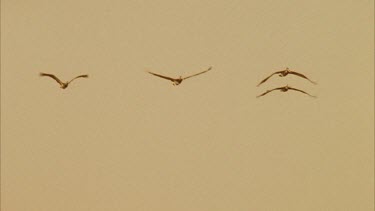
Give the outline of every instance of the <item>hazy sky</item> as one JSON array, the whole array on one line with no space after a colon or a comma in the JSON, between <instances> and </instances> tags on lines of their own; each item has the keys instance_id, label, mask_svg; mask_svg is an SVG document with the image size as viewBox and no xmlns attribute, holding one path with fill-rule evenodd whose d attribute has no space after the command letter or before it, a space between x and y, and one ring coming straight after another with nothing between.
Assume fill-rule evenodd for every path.
<instances>
[{"instance_id":1,"label":"hazy sky","mask_svg":"<svg viewBox=\"0 0 375 211\"><path fill-rule=\"evenodd\" d=\"M352 210L371 211L374 207L374 0L332 0L318 1L282 0L184 1L162 0L157 1L127 0L96 1L92 0L1 0L1 208L6 211L97 210L244 210L286 210ZM298 71L317 81L317 86L294 75L283 78L275 76L260 87L255 85L271 73L286 67ZM191 74L204 70L213 65L211 72L185 81L179 86L172 86L171 82L149 75L146 70L175 77ZM79 74L90 74L90 79L79 79L63 91L52 79L38 77L39 72L54 73L65 81ZM258 99L254 97L266 90L287 84L302 89L319 97L315 99L297 92L274 92Z\"/></svg>"}]
</instances>

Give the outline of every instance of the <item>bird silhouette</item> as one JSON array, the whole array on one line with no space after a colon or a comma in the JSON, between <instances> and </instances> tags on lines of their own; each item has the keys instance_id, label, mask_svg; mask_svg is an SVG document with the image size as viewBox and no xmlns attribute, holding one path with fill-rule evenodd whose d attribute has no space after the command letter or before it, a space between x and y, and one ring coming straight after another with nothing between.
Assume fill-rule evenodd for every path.
<instances>
[{"instance_id":1,"label":"bird silhouette","mask_svg":"<svg viewBox=\"0 0 375 211\"><path fill-rule=\"evenodd\" d=\"M309 78L302 74L291 70L289 68L285 68L287 69L279 71L273 73L269 76L262 80L257 86L259 86L263 83L265 82L274 75L277 74L279 74L280 77L284 77L288 75L289 74L297 75L298 76L308 80L312 83L314 84L318 84L317 83L309 79Z\"/></svg>"},{"instance_id":2,"label":"bird silhouette","mask_svg":"<svg viewBox=\"0 0 375 211\"><path fill-rule=\"evenodd\" d=\"M147 72L155 76L165 79L172 81L174 86L176 86L182 83L182 81L187 79L204 73L207 72L213 68L211 67L210 67L206 70L201 72L185 77L180 76L179 78L173 78L165 76L158 74L148 71Z\"/></svg>"},{"instance_id":3,"label":"bird silhouette","mask_svg":"<svg viewBox=\"0 0 375 211\"><path fill-rule=\"evenodd\" d=\"M67 88L70 83L74 80L78 78L88 78L88 75L80 75L76 77L69 81L65 82L63 82L54 75L53 74L41 73L40 72L40 76L47 76L52 78L57 82L60 84L60 88L65 89Z\"/></svg>"},{"instance_id":4,"label":"bird silhouette","mask_svg":"<svg viewBox=\"0 0 375 211\"><path fill-rule=\"evenodd\" d=\"M267 94L271 92L276 90L280 90L282 92L287 92L288 90L292 90L300 92L310 96L311 97L317 98L316 97L316 96L311 95L308 93L302 90L291 87L287 85L285 86L276 88L269 90L268 90L262 94L257 96L257 98L258 98Z\"/></svg>"}]
</instances>

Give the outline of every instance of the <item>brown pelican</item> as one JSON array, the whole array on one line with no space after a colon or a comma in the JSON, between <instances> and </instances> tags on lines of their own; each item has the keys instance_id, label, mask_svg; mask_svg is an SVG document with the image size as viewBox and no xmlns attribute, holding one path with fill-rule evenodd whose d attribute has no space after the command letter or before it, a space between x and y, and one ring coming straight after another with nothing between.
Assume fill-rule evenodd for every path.
<instances>
[{"instance_id":1,"label":"brown pelican","mask_svg":"<svg viewBox=\"0 0 375 211\"><path fill-rule=\"evenodd\" d=\"M60 88L65 89L67 88L70 83L74 80L78 78L88 78L88 75L80 75L76 77L69 81L65 82L63 82L54 75L53 74L41 73L40 72L40 76L47 76L52 78L57 81L60 85Z\"/></svg>"},{"instance_id":2,"label":"brown pelican","mask_svg":"<svg viewBox=\"0 0 375 211\"><path fill-rule=\"evenodd\" d=\"M149 73L156 76L172 81L174 86L175 86L179 85L182 81L187 79L204 73L207 72L213 68L211 67L210 66L207 70L200 72L196 74L191 75L183 78L181 75L179 78L173 78L165 76L151 72L148 71L148 73Z\"/></svg>"},{"instance_id":3,"label":"brown pelican","mask_svg":"<svg viewBox=\"0 0 375 211\"><path fill-rule=\"evenodd\" d=\"M287 85L286 86L272 89L270 90L268 90L262 94L257 96L257 98L265 95L275 90L280 90L282 92L287 92L289 90L293 90L301 92L310 96L310 97L314 97L315 98L316 96L311 95L304 91L294 88L291 87Z\"/></svg>"},{"instance_id":4,"label":"brown pelican","mask_svg":"<svg viewBox=\"0 0 375 211\"><path fill-rule=\"evenodd\" d=\"M261 81L257 86L259 86L263 83L265 82L274 75L277 74L279 74L280 77L284 77L288 75L289 74L293 74L306 79L310 81L311 83L316 84L317 84L317 83L311 80L304 75L300 73L293 71L292 71L287 67L285 70L279 71L273 73L269 76Z\"/></svg>"}]
</instances>

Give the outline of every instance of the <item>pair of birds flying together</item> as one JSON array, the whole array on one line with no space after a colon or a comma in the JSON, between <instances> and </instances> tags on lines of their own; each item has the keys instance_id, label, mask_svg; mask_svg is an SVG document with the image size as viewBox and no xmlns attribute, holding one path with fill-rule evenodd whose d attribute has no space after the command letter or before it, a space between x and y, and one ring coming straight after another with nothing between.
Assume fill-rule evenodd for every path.
<instances>
[{"instance_id":1,"label":"pair of birds flying together","mask_svg":"<svg viewBox=\"0 0 375 211\"><path fill-rule=\"evenodd\" d=\"M165 76L151 72L147 72L155 76L172 81L173 85L176 86L182 83L182 81L195 76L205 73L211 70L212 68L212 66L206 70L189 76L185 77L180 76L179 78L173 78ZM55 75L51 74L44 73L40 73L40 76L45 76L50 77L60 84L60 88L65 89L67 88L70 83L74 80L78 78L88 78L88 75L80 75L67 82L63 82L58 78Z\"/></svg>"},{"instance_id":2,"label":"pair of birds flying together","mask_svg":"<svg viewBox=\"0 0 375 211\"><path fill-rule=\"evenodd\" d=\"M277 71L273 73L264 79L257 85L258 87L269 79L274 75L279 74L280 77L284 77L290 74L292 74L303 78L309 81L314 84L318 84L317 83L309 79L309 78L302 74L291 70L288 68L284 69L286 70ZM282 92L286 92L290 90L292 90L300 92L305 94L311 97L315 97L313 98L317 97L312 95L302 90L291 87L287 85L285 86L276 88L269 90L268 90L260 95L257 96L257 98L265 95L271 92L276 90L280 90Z\"/></svg>"}]
</instances>

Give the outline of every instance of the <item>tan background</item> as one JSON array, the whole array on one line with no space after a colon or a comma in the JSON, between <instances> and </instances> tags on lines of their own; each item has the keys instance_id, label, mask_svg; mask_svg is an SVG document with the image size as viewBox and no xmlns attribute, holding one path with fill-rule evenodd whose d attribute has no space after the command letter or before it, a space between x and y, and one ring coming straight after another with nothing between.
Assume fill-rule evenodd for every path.
<instances>
[{"instance_id":1,"label":"tan background","mask_svg":"<svg viewBox=\"0 0 375 211\"><path fill-rule=\"evenodd\" d=\"M123 0L103 1L81 0L2 0L1 11L1 165L1 207L3 211L102 210L329 210L352 210L369 211L374 209L374 39L374 4L372 0L279 1L263 0L204 1L199 0L181 1L166 0L158 1ZM317 86L295 76L283 78L275 77L259 88L255 87L258 82L273 71L288 67L305 74L318 82ZM213 71L189 80L176 87L169 82L149 75L143 71L148 70L172 76L186 75L206 69L211 64ZM65 90L61 90L53 80L37 76L40 71L55 73L65 81L79 74L88 73L91 78L78 80ZM268 89L287 84L300 88L319 96L316 100L296 92L281 93L277 91L257 100L255 96Z\"/></svg>"}]
</instances>

